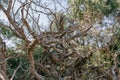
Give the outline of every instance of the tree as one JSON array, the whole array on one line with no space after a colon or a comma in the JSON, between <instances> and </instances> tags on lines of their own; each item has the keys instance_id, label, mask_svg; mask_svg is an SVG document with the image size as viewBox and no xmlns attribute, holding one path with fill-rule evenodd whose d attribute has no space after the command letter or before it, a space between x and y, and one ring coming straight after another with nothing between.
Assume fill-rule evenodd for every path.
<instances>
[{"instance_id":1,"label":"tree","mask_svg":"<svg viewBox=\"0 0 120 80\"><path fill-rule=\"evenodd\" d=\"M6 50L6 46L1 37L0 38L0 76L1 74L0 79L5 80L7 79L6 71L6 67L5 56Z\"/></svg>"},{"instance_id":2,"label":"tree","mask_svg":"<svg viewBox=\"0 0 120 80\"><path fill-rule=\"evenodd\" d=\"M82 79L95 79L93 78L102 79L109 79L116 76L112 75L112 77L108 74L103 75L106 66L99 64L101 61L103 64L104 60L103 57L99 56L99 54L96 56L100 59L99 63L94 62L93 59L97 60L99 59L95 59L97 51L101 52L104 50L102 50L106 43L106 39L106 35L101 35L101 33L99 29L98 32L94 31L95 29L98 30L94 26L97 22L103 25L102 20L103 22L103 17L112 13L116 11L118 7L118 2L115 0L107 0L104 4L104 0L99 1L83 0L68 0L68 4L71 8L67 10L64 8L59 0L51 0L51 4L55 6L54 10L50 8L49 4L43 4L43 0L5 0L1 0L0 6L0 10L5 13L10 25L8 25L3 22L0 23L3 27L1 27L2 31L4 29L3 33L1 31L2 36L6 36L4 32L9 31L12 37L14 36L17 40L18 38L20 43L16 44L15 49L10 49L10 53L13 55L8 60L8 66L11 62L16 62L14 63L15 69L13 68L9 70L15 70L10 72L14 73L12 75L8 74L8 78L11 77L10 80L17 79L15 80L20 79L20 77L18 78L14 77L17 76L17 71L22 70L23 66L22 66L26 61L27 63L28 64L23 67L29 67L26 72L30 74L26 78L22 77L21 79L38 80L63 79L77 79L75 80ZM42 14L47 16L49 20L50 24L49 24L47 29L45 30L41 30L42 26L40 23L40 15L43 15ZM65 14L61 13L56 10L57 4L66 10ZM104 37L105 39L102 40L97 38L102 38ZM3 56L5 58L2 60L6 60L7 58ZM99 78L99 75L103 76ZM101 47L98 46L100 43ZM14 59L10 59L13 58L14 56ZM22 72L22 71L21 71L20 76ZM94 65L97 64L97 66ZM103 70L100 69L103 68ZM37 56L38 58L35 57ZM93 72L91 71L94 70ZM25 70L24 72L25 75Z\"/></svg>"}]
</instances>

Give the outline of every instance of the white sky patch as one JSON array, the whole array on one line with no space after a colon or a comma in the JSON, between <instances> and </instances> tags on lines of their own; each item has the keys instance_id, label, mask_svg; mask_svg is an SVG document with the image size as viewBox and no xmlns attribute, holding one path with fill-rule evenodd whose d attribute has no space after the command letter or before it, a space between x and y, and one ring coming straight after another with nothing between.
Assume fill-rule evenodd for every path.
<instances>
[{"instance_id":1,"label":"white sky patch","mask_svg":"<svg viewBox=\"0 0 120 80\"><path fill-rule=\"evenodd\" d=\"M114 17L110 15L111 16L107 16L109 17L104 16L103 21L103 26L107 26L108 27L112 26L115 22L115 21Z\"/></svg>"},{"instance_id":2,"label":"white sky patch","mask_svg":"<svg viewBox=\"0 0 120 80\"><path fill-rule=\"evenodd\" d=\"M7 21L7 17L6 16L3 12L4 11L0 11L0 21L4 21L2 20Z\"/></svg>"},{"instance_id":3,"label":"white sky patch","mask_svg":"<svg viewBox=\"0 0 120 80\"><path fill-rule=\"evenodd\" d=\"M5 40L6 46L9 48L15 48L15 45L13 41L11 40Z\"/></svg>"}]
</instances>

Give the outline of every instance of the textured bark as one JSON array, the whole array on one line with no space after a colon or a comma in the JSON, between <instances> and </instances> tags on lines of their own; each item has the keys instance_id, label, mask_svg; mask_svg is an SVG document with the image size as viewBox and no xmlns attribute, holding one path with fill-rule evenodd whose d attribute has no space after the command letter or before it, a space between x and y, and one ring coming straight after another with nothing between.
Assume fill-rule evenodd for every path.
<instances>
[{"instance_id":1,"label":"textured bark","mask_svg":"<svg viewBox=\"0 0 120 80\"><path fill-rule=\"evenodd\" d=\"M5 80L7 80L6 69L6 63L5 58L6 46L4 42L3 42L1 38L0 39L0 79Z\"/></svg>"},{"instance_id":2,"label":"textured bark","mask_svg":"<svg viewBox=\"0 0 120 80\"><path fill-rule=\"evenodd\" d=\"M38 74L35 69L35 63L33 54L35 46L37 42L37 40L34 40L33 42L29 44L28 48L28 52L30 63L30 70L33 76L39 80L44 80L41 75Z\"/></svg>"}]
</instances>

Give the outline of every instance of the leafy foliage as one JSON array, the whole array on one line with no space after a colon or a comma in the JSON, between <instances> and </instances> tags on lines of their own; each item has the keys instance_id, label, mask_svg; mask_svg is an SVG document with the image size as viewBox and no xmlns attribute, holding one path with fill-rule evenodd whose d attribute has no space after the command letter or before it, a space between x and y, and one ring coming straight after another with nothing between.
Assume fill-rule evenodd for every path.
<instances>
[{"instance_id":1,"label":"leafy foliage","mask_svg":"<svg viewBox=\"0 0 120 80\"><path fill-rule=\"evenodd\" d=\"M3 36L8 39L9 39L14 35L12 31L8 28L7 29L4 25L0 25L0 31Z\"/></svg>"}]
</instances>

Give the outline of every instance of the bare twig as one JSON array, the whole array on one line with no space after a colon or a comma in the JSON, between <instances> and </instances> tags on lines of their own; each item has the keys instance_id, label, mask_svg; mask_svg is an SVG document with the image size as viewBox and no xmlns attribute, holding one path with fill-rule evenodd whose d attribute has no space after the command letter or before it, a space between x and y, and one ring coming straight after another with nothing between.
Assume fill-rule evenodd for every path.
<instances>
[{"instance_id":1,"label":"bare twig","mask_svg":"<svg viewBox=\"0 0 120 80\"><path fill-rule=\"evenodd\" d=\"M20 62L18 66L14 71L12 77L11 76L10 80L13 80L16 74L16 73L21 66L22 63Z\"/></svg>"}]
</instances>

